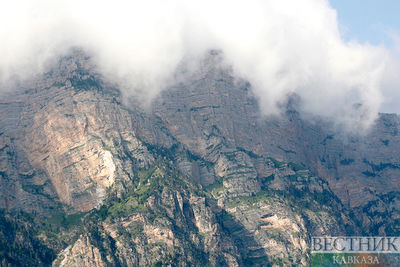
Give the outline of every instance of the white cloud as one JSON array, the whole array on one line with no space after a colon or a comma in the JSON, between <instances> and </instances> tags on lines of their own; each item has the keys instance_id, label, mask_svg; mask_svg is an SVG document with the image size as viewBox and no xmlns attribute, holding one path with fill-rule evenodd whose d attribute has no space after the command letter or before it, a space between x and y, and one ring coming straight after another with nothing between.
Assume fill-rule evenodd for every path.
<instances>
[{"instance_id":1,"label":"white cloud","mask_svg":"<svg viewBox=\"0 0 400 267\"><path fill-rule=\"evenodd\" d=\"M382 80L382 84L381 88L384 99L381 109L381 111L386 112L392 112L400 114L400 35L393 31L388 32L393 41L393 46L390 52L390 60L387 62L385 71Z\"/></svg>"},{"instance_id":2,"label":"white cloud","mask_svg":"<svg viewBox=\"0 0 400 267\"><path fill-rule=\"evenodd\" d=\"M89 0L49 1L13 0L3 4L0 13L0 78L5 82L11 75L28 76L44 69L47 62L72 46L80 46L92 52L101 71L109 78L120 83L125 95L135 95L148 103L169 81L182 58L189 55L200 55L210 49L222 49L227 62L231 64L236 74L250 81L265 114L278 113L277 103L285 100L288 94L295 93L301 96L303 103L302 108L304 112L334 118L337 123L356 128L364 128L372 123L381 107L383 99L382 92L387 95L394 90L382 90L383 80L394 74L395 64L388 49L384 47L343 41L339 33L336 12L326 0L229 0L165 0L129 1L117 0L111 1ZM353 108L355 103L363 103L358 109ZM391 86L397 83L397 79L391 78Z\"/></svg>"}]
</instances>

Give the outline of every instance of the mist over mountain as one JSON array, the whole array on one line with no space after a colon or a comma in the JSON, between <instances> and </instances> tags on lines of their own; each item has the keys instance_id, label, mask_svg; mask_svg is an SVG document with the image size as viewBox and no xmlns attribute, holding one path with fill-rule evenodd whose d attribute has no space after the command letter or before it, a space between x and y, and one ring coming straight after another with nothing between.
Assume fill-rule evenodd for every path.
<instances>
[{"instance_id":1,"label":"mist over mountain","mask_svg":"<svg viewBox=\"0 0 400 267\"><path fill-rule=\"evenodd\" d=\"M399 56L397 44L391 48L343 40L339 32L336 11L324 0L288 1L122 1L20 1L9 2L0 13L0 67L0 266L309 266L311 259L310 245L312 236L398 236L400 232L400 115L378 111L397 112Z\"/></svg>"},{"instance_id":2,"label":"mist over mountain","mask_svg":"<svg viewBox=\"0 0 400 267\"><path fill-rule=\"evenodd\" d=\"M18 86L19 90L4 95L0 103L0 207L1 265L106 266L196 265L227 266L307 266L310 261L310 237L325 235L399 235L399 189L400 165L398 153L400 147L399 130L399 115L381 113L369 132L363 135L339 132L332 122L317 117L304 119L297 110L298 100L293 95L285 105L280 106L281 116L261 117L260 103L248 81L235 78L233 69L223 63L222 52L210 51L200 60L196 71L181 73L178 81L155 97L150 108L145 109L139 104L140 98L126 98L115 84L96 71L95 65L85 52L77 50L59 60L50 71Z\"/></svg>"},{"instance_id":3,"label":"mist over mountain","mask_svg":"<svg viewBox=\"0 0 400 267\"><path fill-rule=\"evenodd\" d=\"M118 84L124 96L134 96L141 99L141 103L148 106L159 93L173 83L176 69L183 61L190 61L194 68L205 53L212 49L224 52L224 63L232 67L236 77L249 81L255 94L259 98L261 111L267 115L280 113L278 106L294 93L301 97L303 104L301 108L304 112L328 118L350 130L365 130L372 124L380 110L392 107L392 113L399 110L391 103L394 97L398 101L397 93L399 62L396 56L396 46L390 49L385 47L342 40L338 27L337 14L327 0L283 1L168 1L116 1L111 4L107 1L29 1L19 0L5 5L1 12L1 24L5 26L0 30L1 50L0 76L4 83L11 80L26 78L34 74L46 72L56 58L67 53L72 46L84 49L96 63L98 70L109 79ZM3 90L10 86L2 86Z\"/></svg>"}]
</instances>

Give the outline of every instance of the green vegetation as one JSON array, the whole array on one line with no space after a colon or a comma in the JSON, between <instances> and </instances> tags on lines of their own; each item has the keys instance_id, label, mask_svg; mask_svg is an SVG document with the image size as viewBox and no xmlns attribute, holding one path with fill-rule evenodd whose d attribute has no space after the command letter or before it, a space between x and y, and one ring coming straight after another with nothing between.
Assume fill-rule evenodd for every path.
<instances>
[{"instance_id":1,"label":"green vegetation","mask_svg":"<svg viewBox=\"0 0 400 267\"><path fill-rule=\"evenodd\" d=\"M66 229L70 229L82 223L84 216L88 214L86 213L77 213L69 215L67 215L63 212L59 212L46 219L47 223L48 224L57 227L61 227Z\"/></svg>"},{"instance_id":2,"label":"green vegetation","mask_svg":"<svg viewBox=\"0 0 400 267\"><path fill-rule=\"evenodd\" d=\"M241 147L237 147L238 150L247 154L252 158L259 158L262 157L256 154L251 151L245 149Z\"/></svg>"},{"instance_id":3,"label":"green vegetation","mask_svg":"<svg viewBox=\"0 0 400 267\"><path fill-rule=\"evenodd\" d=\"M285 152L286 153L296 154L296 152L292 150L287 150L283 148L279 145L278 144L278 148Z\"/></svg>"},{"instance_id":4,"label":"green vegetation","mask_svg":"<svg viewBox=\"0 0 400 267\"><path fill-rule=\"evenodd\" d=\"M387 140L381 140L382 144L386 146L388 146L390 141L386 139Z\"/></svg>"},{"instance_id":5,"label":"green vegetation","mask_svg":"<svg viewBox=\"0 0 400 267\"><path fill-rule=\"evenodd\" d=\"M109 218L112 219L129 215L136 212L149 212L146 203L149 197L155 195L160 194L166 187L174 190L194 192L195 189L186 181L179 177L179 173L175 170L163 159L158 159L152 167L138 171L137 174L139 180L136 187L130 190L120 198L116 198L111 200L107 210L103 210L104 215Z\"/></svg>"},{"instance_id":6,"label":"green vegetation","mask_svg":"<svg viewBox=\"0 0 400 267\"><path fill-rule=\"evenodd\" d=\"M57 253L67 245L73 243L84 230L83 218L88 214L80 213L68 215L60 210L56 210L51 217L38 216L23 212L13 212L9 213L4 211L0 211L0 258L13 266L51 266L52 261L56 258Z\"/></svg>"},{"instance_id":7,"label":"green vegetation","mask_svg":"<svg viewBox=\"0 0 400 267\"><path fill-rule=\"evenodd\" d=\"M259 178L260 183L261 185L261 189L264 190L268 189L268 187L269 183L275 179L275 175L273 174L270 175L266 177L263 177Z\"/></svg>"},{"instance_id":8,"label":"green vegetation","mask_svg":"<svg viewBox=\"0 0 400 267\"><path fill-rule=\"evenodd\" d=\"M2 171L0 171L0 177L1 175L3 179L8 179L9 177L7 173Z\"/></svg>"},{"instance_id":9,"label":"green vegetation","mask_svg":"<svg viewBox=\"0 0 400 267\"><path fill-rule=\"evenodd\" d=\"M368 171L364 171L361 173L368 177L374 177L377 175L375 173Z\"/></svg>"},{"instance_id":10,"label":"green vegetation","mask_svg":"<svg viewBox=\"0 0 400 267\"><path fill-rule=\"evenodd\" d=\"M37 237L38 231L38 227L31 216L21 213L8 214L3 211L0 211L0 259L2 259L2 263L7 263L13 266L51 266L51 262L56 258L56 251L50 248L41 240Z\"/></svg>"},{"instance_id":11,"label":"green vegetation","mask_svg":"<svg viewBox=\"0 0 400 267\"><path fill-rule=\"evenodd\" d=\"M289 179L288 180L293 182L297 181L298 175L294 174L290 175L288 175L285 177Z\"/></svg>"},{"instance_id":12,"label":"green vegetation","mask_svg":"<svg viewBox=\"0 0 400 267\"><path fill-rule=\"evenodd\" d=\"M129 197L129 198L120 202L115 203L109 207L108 212L107 210L107 215L112 218L117 218L121 217L126 216L135 212L142 211L146 211L146 208L147 209L143 203L139 203L134 197Z\"/></svg>"},{"instance_id":13,"label":"green vegetation","mask_svg":"<svg viewBox=\"0 0 400 267\"><path fill-rule=\"evenodd\" d=\"M273 162L275 168L280 168L285 165L284 164L284 163L277 160L271 157L266 158Z\"/></svg>"},{"instance_id":14,"label":"green vegetation","mask_svg":"<svg viewBox=\"0 0 400 267\"><path fill-rule=\"evenodd\" d=\"M306 170L306 168L302 165L292 162L289 162L288 165L293 171L297 172L302 170Z\"/></svg>"},{"instance_id":15,"label":"green vegetation","mask_svg":"<svg viewBox=\"0 0 400 267\"><path fill-rule=\"evenodd\" d=\"M86 145L85 143L74 147L69 150L70 152L75 151L82 147Z\"/></svg>"},{"instance_id":16,"label":"green vegetation","mask_svg":"<svg viewBox=\"0 0 400 267\"><path fill-rule=\"evenodd\" d=\"M90 77L86 79L82 79L78 77L77 77L69 79L69 82L70 80L72 86L74 87L76 91L80 91L82 90L86 91L95 89L99 91L101 91L102 87L99 83L98 80L93 77Z\"/></svg>"},{"instance_id":17,"label":"green vegetation","mask_svg":"<svg viewBox=\"0 0 400 267\"><path fill-rule=\"evenodd\" d=\"M354 159L350 158L347 158L340 161L341 166L342 165L349 165L354 162Z\"/></svg>"},{"instance_id":18,"label":"green vegetation","mask_svg":"<svg viewBox=\"0 0 400 267\"><path fill-rule=\"evenodd\" d=\"M273 191L269 192L265 191L260 191L259 193L253 196L242 197L238 197L233 200L233 201L227 204L227 208L232 208L241 205L253 206L253 205L262 201L269 200L271 200L275 198L274 194L269 194Z\"/></svg>"},{"instance_id":19,"label":"green vegetation","mask_svg":"<svg viewBox=\"0 0 400 267\"><path fill-rule=\"evenodd\" d=\"M205 187L206 192L207 192L211 193L214 197L218 197L224 190L223 181L222 179L218 179L212 184Z\"/></svg>"},{"instance_id":20,"label":"green vegetation","mask_svg":"<svg viewBox=\"0 0 400 267\"><path fill-rule=\"evenodd\" d=\"M386 163L380 162L379 164L375 164L372 162L371 162L364 158L363 161L366 164L370 166L373 172L379 172L387 168L394 169L399 169L400 167L398 165L391 163Z\"/></svg>"},{"instance_id":21,"label":"green vegetation","mask_svg":"<svg viewBox=\"0 0 400 267\"><path fill-rule=\"evenodd\" d=\"M103 147L105 150L112 151L112 149L113 147L108 145L104 145Z\"/></svg>"},{"instance_id":22,"label":"green vegetation","mask_svg":"<svg viewBox=\"0 0 400 267\"><path fill-rule=\"evenodd\" d=\"M45 191L46 186L48 186L50 182L48 181L45 182L45 183L41 185L37 185L30 183L27 182L22 184L22 189L27 192L30 193L38 195L41 195L49 199L54 199Z\"/></svg>"},{"instance_id":23,"label":"green vegetation","mask_svg":"<svg viewBox=\"0 0 400 267\"><path fill-rule=\"evenodd\" d=\"M88 134L91 136L88 141L89 142L90 141L97 140L101 140L101 137L97 136L98 135Z\"/></svg>"}]
</instances>

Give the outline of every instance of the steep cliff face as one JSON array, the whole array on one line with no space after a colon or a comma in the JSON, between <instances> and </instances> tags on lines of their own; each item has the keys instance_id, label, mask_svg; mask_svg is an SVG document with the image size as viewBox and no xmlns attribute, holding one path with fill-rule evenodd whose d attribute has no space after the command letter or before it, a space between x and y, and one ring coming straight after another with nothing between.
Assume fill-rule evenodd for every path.
<instances>
[{"instance_id":1,"label":"steep cliff face","mask_svg":"<svg viewBox=\"0 0 400 267\"><path fill-rule=\"evenodd\" d=\"M218 56L206 58L200 71L182 83L164 92L154 107L154 112L161 118L172 135L193 153L213 162L225 162L224 156L233 153L237 155L244 151L250 152L256 156L269 157L287 162L293 162L309 170L329 183L331 189L345 206L356 211L362 224L360 211L374 205L385 195L397 194L400 189L400 159L397 152L400 146L399 125L399 116L394 114L382 114L368 132L358 133L345 133L322 118L303 119L301 114L289 106L282 116L274 117L262 117L257 102L253 95L249 84L231 76L229 70L220 66ZM243 179L239 191L248 186L252 187L248 192L257 192L257 183L253 182L255 177L264 175L255 161L251 163L243 157L241 165L247 168L245 176L242 172L237 179ZM215 169L217 177L232 176ZM203 186L209 182L206 174L202 182ZM387 199L390 203L384 205L395 206L395 201ZM376 232L376 229L365 227L365 231ZM394 223L388 223L388 230ZM384 229L380 228L379 232L384 233Z\"/></svg>"},{"instance_id":2,"label":"steep cliff face","mask_svg":"<svg viewBox=\"0 0 400 267\"><path fill-rule=\"evenodd\" d=\"M96 72L89 59L82 52L74 52L72 56L63 58L51 72L20 85L19 90L4 96L0 102L0 207L6 211L5 219L19 214L15 226L30 225L33 247L46 252L55 266L133 266L170 265L255 266L308 265L311 235L378 234L399 234L399 191L400 163L397 156L399 119L396 115L383 114L370 132L364 136L341 136L324 122L310 123L291 109L280 117L265 118L260 115L256 99L252 96L250 85L231 76L230 71L221 65L219 54L207 56L198 71L185 75L177 85L166 90L155 100L151 110L145 111L133 101L123 104L119 91ZM1 252L3 266L17 262L21 264L47 264L40 253L34 254L28 263L6 249ZM2 227L1 233L7 233L7 227Z\"/></svg>"}]
</instances>

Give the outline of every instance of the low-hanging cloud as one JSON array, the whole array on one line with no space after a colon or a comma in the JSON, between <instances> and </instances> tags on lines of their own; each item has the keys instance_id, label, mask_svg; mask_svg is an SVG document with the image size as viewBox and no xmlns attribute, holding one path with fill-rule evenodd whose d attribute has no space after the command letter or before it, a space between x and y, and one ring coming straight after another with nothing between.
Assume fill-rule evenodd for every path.
<instances>
[{"instance_id":1,"label":"low-hanging cloud","mask_svg":"<svg viewBox=\"0 0 400 267\"><path fill-rule=\"evenodd\" d=\"M376 46L341 40L336 13L327 0L213 0L150 0L142 1L134 0L94 1L14 0L3 6L0 12L0 81L5 82L16 75L23 78L45 71L48 62L67 51L72 47L81 47L90 52L101 72L110 79L119 83L124 95L134 95L149 103L171 80L178 64L185 58L197 58L212 48L222 50L226 62L231 65L236 76L247 79L252 85L254 92L259 98L263 114L279 114L278 104L284 102L288 95L295 93L302 98L301 108L304 113L333 118L336 123L355 128L366 128L375 120L385 98L389 98L398 84L394 74L399 67L392 57L393 51L383 46ZM386 83L391 85L391 89L382 88ZM390 82L383 80L389 77Z\"/></svg>"}]
</instances>

